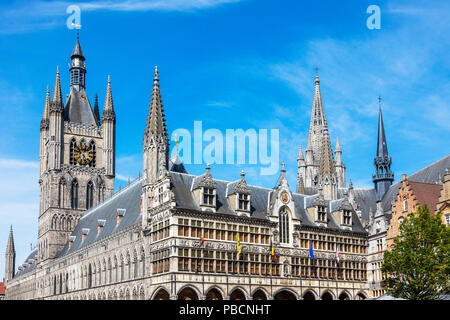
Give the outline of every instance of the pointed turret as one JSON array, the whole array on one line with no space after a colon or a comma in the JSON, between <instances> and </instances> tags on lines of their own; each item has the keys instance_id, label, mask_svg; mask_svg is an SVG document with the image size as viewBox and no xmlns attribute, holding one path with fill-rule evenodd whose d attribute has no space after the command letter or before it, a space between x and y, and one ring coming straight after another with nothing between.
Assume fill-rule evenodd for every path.
<instances>
[{"instance_id":1,"label":"pointed turret","mask_svg":"<svg viewBox=\"0 0 450 320\"><path fill-rule=\"evenodd\" d=\"M94 110L94 114L96 118L97 126L99 126L101 125L101 121L99 109L98 100L98 94L96 93L95 99Z\"/></svg>"},{"instance_id":2,"label":"pointed turret","mask_svg":"<svg viewBox=\"0 0 450 320\"><path fill-rule=\"evenodd\" d=\"M59 67L57 67L56 78L54 87L52 100L50 106L49 120L48 143L47 151L48 153L48 170L59 170L61 167L63 148L63 128L64 124L63 113L63 102L61 89Z\"/></svg>"},{"instance_id":3,"label":"pointed turret","mask_svg":"<svg viewBox=\"0 0 450 320\"><path fill-rule=\"evenodd\" d=\"M77 39L76 44L73 50L71 57L72 61L74 58L78 58L83 61L85 60L85 58L82 52L81 47L79 40L79 35L77 32Z\"/></svg>"},{"instance_id":4,"label":"pointed turret","mask_svg":"<svg viewBox=\"0 0 450 320\"><path fill-rule=\"evenodd\" d=\"M159 79L159 73L156 65L154 71L153 87L151 101L148 116L145 134L147 138L153 137L154 138L166 140L168 141L168 135L165 120L164 110L163 108L160 90ZM147 143L150 141L146 141Z\"/></svg>"},{"instance_id":5,"label":"pointed turret","mask_svg":"<svg viewBox=\"0 0 450 320\"><path fill-rule=\"evenodd\" d=\"M335 148L335 152L342 152L342 151L339 140L339 136L337 136L336 144Z\"/></svg>"},{"instance_id":6,"label":"pointed turret","mask_svg":"<svg viewBox=\"0 0 450 320\"><path fill-rule=\"evenodd\" d=\"M51 104L50 112L63 112L63 103L61 87L60 81L60 77L59 66L57 66L57 69L56 76Z\"/></svg>"},{"instance_id":7,"label":"pointed turret","mask_svg":"<svg viewBox=\"0 0 450 320\"><path fill-rule=\"evenodd\" d=\"M108 76L107 88L103 112L102 116L103 140L103 149L104 159L106 159L106 174L112 178L115 174L115 159L114 155L115 145L115 126L116 120L113 103L111 84L110 76Z\"/></svg>"},{"instance_id":8,"label":"pointed turret","mask_svg":"<svg viewBox=\"0 0 450 320\"><path fill-rule=\"evenodd\" d=\"M338 188L345 188L346 186L345 170L345 166L342 160L342 150L340 145L339 136L337 136L336 144L335 149L335 166L338 179Z\"/></svg>"},{"instance_id":9,"label":"pointed turret","mask_svg":"<svg viewBox=\"0 0 450 320\"><path fill-rule=\"evenodd\" d=\"M47 88L45 101L43 115L41 122L41 127L40 125L41 130L45 130L48 129L50 116L50 96L49 87L47 84Z\"/></svg>"},{"instance_id":10,"label":"pointed turret","mask_svg":"<svg viewBox=\"0 0 450 320\"><path fill-rule=\"evenodd\" d=\"M386 192L392 184L394 178L394 174L390 168L392 160L388 152L386 139L381 108L381 98L379 98L379 109L378 130L377 153L374 159L374 164L376 172L373 176L373 181L375 185L375 189L377 194L377 200L381 200Z\"/></svg>"},{"instance_id":11,"label":"pointed turret","mask_svg":"<svg viewBox=\"0 0 450 320\"><path fill-rule=\"evenodd\" d=\"M336 171L334 164L333 155L330 139L327 127L324 127L321 146L321 155L319 168L318 175L318 180L320 185L323 189L325 199L334 200L337 198L337 185L338 181Z\"/></svg>"},{"instance_id":12,"label":"pointed turret","mask_svg":"<svg viewBox=\"0 0 450 320\"><path fill-rule=\"evenodd\" d=\"M302 150L302 146L300 144L299 148L297 160L298 167L297 182L297 187L296 192L302 194L306 193L305 192L304 179L306 172L305 170L306 168L305 160L303 154Z\"/></svg>"},{"instance_id":13,"label":"pointed turret","mask_svg":"<svg viewBox=\"0 0 450 320\"><path fill-rule=\"evenodd\" d=\"M144 136L143 150L144 154L144 172L147 184L151 184L162 177L167 173L169 166L169 141L162 102L159 81L159 73L156 65L154 71L153 86L151 100L148 112L148 116Z\"/></svg>"},{"instance_id":14,"label":"pointed turret","mask_svg":"<svg viewBox=\"0 0 450 320\"><path fill-rule=\"evenodd\" d=\"M320 152L321 154L319 170L319 176L331 175L333 174L334 175L336 171L334 165L333 154L331 146L330 138L328 132L328 130L325 126L323 134Z\"/></svg>"},{"instance_id":15,"label":"pointed turret","mask_svg":"<svg viewBox=\"0 0 450 320\"><path fill-rule=\"evenodd\" d=\"M110 76L108 75L107 89L106 94L103 112L102 117L103 121L108 120L115 120L115 113L113 103L112 93L111 86Z\"/></svg>"},{"instance_id":16,"label":"pointed turret","mask_svg":"<svg viewBox=\"0 0 450 320\"><path fill-rule=\"evenodd\" d=\"M14 242L12 225L11 224L10 231L6 249L5 260L5 281L7 281L13 278L14 277L15 263L16 254L15 249Z\"/></svg>"}]
</instances>

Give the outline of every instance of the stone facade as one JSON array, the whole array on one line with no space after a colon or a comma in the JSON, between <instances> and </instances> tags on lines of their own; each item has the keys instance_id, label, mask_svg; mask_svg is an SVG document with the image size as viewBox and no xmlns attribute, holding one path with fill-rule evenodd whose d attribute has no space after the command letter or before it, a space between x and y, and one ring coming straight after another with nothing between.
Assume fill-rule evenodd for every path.
<instances>
[{"instance_id":1,"label":"stone facade","mask_svg":"<svg viewBox=\"0 0 450 320\"><path fill-rule=\"evenodd\" d=\"M38 247L33 250L15 274L13 245L8 245L9 260L7 264L6 299L45 299L82 300L129 299L252 299L256 300L275 299L364 299L379 295L382 280L379 271L390 215L390 204L396 195L395 186L390 186L380 199L378 189L357 189L346 185L342 151L338 140L333 154L320 94L319 81L316 75L312 116L305 160L301 148L298 154L298 177L297 192L291 192L283 165L276 187L270 189L246 184L244 171L230 181L214 179L213 167L207 166L204 175L189 175L177 155L169 159L169 140L159 84L159 73L155 67L152 96L143 143L143 175L114 194L115 120L110 80L108 82L102 121L99 117L97 98L93 112L86 95L84 86L85 72L84 57L78 40L72 55L70 94L63 109L58 69L52 101L47 91L41 130L40 168L41 202L39 217ZM75 147L83 143L90 146L95 145L95 166L91 155L93 148L83 148L75 157ZM77 194L73 192L73 181L77 182Z\"/></svg>"}]
</instances>

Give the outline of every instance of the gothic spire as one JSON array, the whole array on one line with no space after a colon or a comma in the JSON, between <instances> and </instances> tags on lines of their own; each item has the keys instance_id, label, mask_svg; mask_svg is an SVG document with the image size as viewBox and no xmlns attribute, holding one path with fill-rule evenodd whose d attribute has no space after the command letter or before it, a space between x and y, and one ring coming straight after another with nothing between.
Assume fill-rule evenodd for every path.
<instances>
[{"instance_id":1,"label":"gothic spire","mask_svg":"<svg viewBox=\"0 0 450 320\"><path fill-rule=\"evenodd\" d=\"M159 75L158 70L156 65L154 71L153 87L152 94L146 127L145 134L146 143L149 143L148 137L153 136L158 141L161 137L166 142L168 142L168 134L165 119L164 111L162 103L159 82Z\"/></svg>"},{"instance_id":2,"label":"gothic spire","mask_svg":"<svg viewBox=\"0 0 450 320\"><path fill-rule=\"evenodd\" d=\"M14 244L13 231L12 226L11 224L10 229L9 237L8 239L6 253L15 253L15 248Z\"/></svg>"},{"instance_id":3,"label":"gothic spire","mask_svg":"<svg viewBox=\"0 0 450 320\"><path fill-rule=\"evenodd\" d=\"M49 120L50 104L50 97L49 86L47 85L46 97L44 107L43 116L41 122L41 129L45 129L48 128L49 124Z\"/></svg>"},{"instance_id":4,"label":"gothic spire","mask_svg":"<svg viewBox=\"0 0 450 320\"><path fill-rule=\"evenodd\" d=\"M377 194L377 200L381 200L386 192L392 184L394 178L394 174L391 170L390 165L391 167L392 160L388 152L382 114L381 107L381 99L379 96L379 109L378 130L377 153L374 159L375 173L372 178L375 185L375 189Z\"/></svg>"},{"instance_id":5,"label":"gothic spire","mask_svg":"<svg viewBox=\"0 0 450 320\"><path fill-rule=\"evenodd\" d=\"M115 114L114 110L112 94L110 77L108 74L108 79L107 88L104 106L103 113L102 117L103 121L108 120L114 120L115 118Z\"/></svg>"},{"instance_id":6,"label":"gothic spire","mask_svg":"<svg viewBox=\"0 0 450 320\"><path fill-rule=\"evenodd\" d=\"M50 111L54 111L61 112L63 111L63 105L61 88L60 79L59 66L57 66L56 78L54 86L53 94Z\"/></svg>"},{"instance_id":7,"label":"gothic spire","mask_svg":"<svg viewBox=\"0 0 450 320\"><path fill-rule=\"evenodd\" d=\"M382 113L381 106L381 98L379 98L380 103L379 106L379 111L378 132L377 153L377 157L388 155L388 153L386 139L384 128Z\"/></svg>"}]
</instances>

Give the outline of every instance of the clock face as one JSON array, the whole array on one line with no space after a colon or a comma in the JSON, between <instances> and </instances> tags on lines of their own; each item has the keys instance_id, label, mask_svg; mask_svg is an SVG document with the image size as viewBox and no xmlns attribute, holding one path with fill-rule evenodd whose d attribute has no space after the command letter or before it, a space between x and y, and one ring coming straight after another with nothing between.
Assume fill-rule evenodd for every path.
<instances>
[{"instance_id":1,"label":"clock face","mask_svg":"<svg viewBox=\"0 0 450 320\"><path fill-rule=\"evenodd\" d=\"M92 161L93 157L93 151L91 147L86 145L85 143L82 143L74 148L74 157L77 162L81 165L87 165Z\"/></svg>"},{"instance_id":2,"label":"clock face","mask_svg":"<svg viewBox=\"0 0 450 320\"><path fill-rule=\"evenodd\" d=\"M283 192L281 195L281 198L282 202L286 204L289 200L289 196L288 196L287 192Z\"/></svg>"}]
</instances>

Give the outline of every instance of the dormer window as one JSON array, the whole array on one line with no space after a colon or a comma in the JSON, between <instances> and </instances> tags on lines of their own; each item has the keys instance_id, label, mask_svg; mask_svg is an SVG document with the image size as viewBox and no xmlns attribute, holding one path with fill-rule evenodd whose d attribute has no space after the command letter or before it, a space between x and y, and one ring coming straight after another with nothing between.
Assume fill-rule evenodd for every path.
<instances>
[{"instance_id":1,"label":"dormer window","mask_svg":"<svg viewBox=\"0 0 450 320\"><path fill-rule=\"evenodd\" d=\"M117 209L116 214L116 225L119 225L120 223L120 218L124 216L126 211L126 209Z\"/></svg>"},{"instance_id":2,"label":"dormer window","mask_svg":"<svg viewBox=\"0 0 450 320\"><path fill-rule=\"evenodd\" d=\"M206 168L206 173L201 176L197 178L193 181L193 185L191 190L193 191L195 199L202 208L202 210L210 211L215 212L216 208L216 184L212 177L210 173L210 169L209 164Z\"/></svg>"},{"instance_id":3,"label":"dormer window","mask_svg":"<svg viewBox=\"0 0 450 320\"><path fill-rule=\"evenodd\" d=\"M238 197L238 206L239 210L249 211L250 209L250 195L246 194L239 194Z\"/></svg>"},{"instance_id":4,"label":"dormer window","mask_svg":"<svg viewBox=\"0 0 450 320\"><path fill-rule=\"evenodd\" d=\"M343 210L343 224L346 225L351 225L351 211L349 210Z\"/></svg>"},{"instance_id":5,"label":"dormer window","mask_svg":"<svg viewBox=\"0 0 450 320\"><path fill-rule=\"evenodd\" d=\"M214 206L215 204L215 193L213 188L202 187L203 195L203 204L206 205Z\"/></svg>"},{"instance_id":6,"label":"dormer window","mask_svg":"<svg viewBox=\"0 0 450 320\"><path fill-rule=\"evenodd\" d=\"M326 206L322 206L320 205L318 206L317 207L317 221L324 222L326 222L327 217L326 210Z\"/></svg>"}]
</instances>

